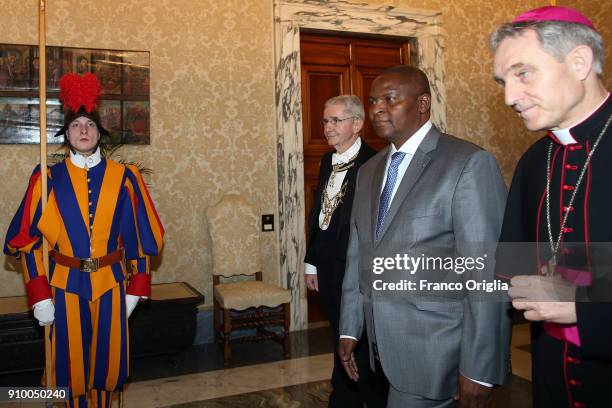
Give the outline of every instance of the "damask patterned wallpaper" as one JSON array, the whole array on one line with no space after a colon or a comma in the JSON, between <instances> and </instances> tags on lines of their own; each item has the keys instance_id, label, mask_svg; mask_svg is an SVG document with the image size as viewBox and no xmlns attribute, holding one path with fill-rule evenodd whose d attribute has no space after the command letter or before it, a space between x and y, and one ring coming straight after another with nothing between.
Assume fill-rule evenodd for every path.
<instances>
[{"instance_id":1,"label":"damask patterned wallpaper","mask_svg":"<svg viewBox=\"0 0 612 408\"><path fill-rule=\"evenodd\" d=\"M167 231L164 255L156 262L154 276L155 282L188 281L206 295L209 305L212 285L209 235L204 217L205 207L216 203L225 192L244 194L265 213L277 213L276 145L274 131L273 1L269 0L160 0L153 2L138 0L112 0L101 2L85 2L77 0L49 0L47 8L47 44L52 45L115 49L147 50L151 52L151 146L124 148L124 155L155 169L150 179L151 192ZM518 119L503 103L503 94L492 79L487 37L493 27L527 9L549 4L543 1L524 0L483 2L479 0L361 0L366 3L407 7L441 11L445 42L445 60L448 128L450 132L483 145L496 155L508 180L518 158L528 144L540 136L524 131ZM4 234L24 192L29 174L38 159L38 147L0 145L0 172L4 189L0 197L0 233ZM36 44L38 36L37 0L0 0L0 43ZM606 19L612 10L612 3L605 1L558 1L581 9L594 21L608 45L608 61L612 34ZM280 282L277 233L264 233L262 246L265 280ZM24 294L22 278L11 261L3 257L0 267L0 296ZM608 88L612 83L608 74Z\"/></svg>"},{"instance_id":2,"label":"damask patterned wallpaper","mask_svg":"<svg viewBox=\"0 0 612 408\"><path fill-rule=\"evenodd\" d=\"M148 50L151 56L151 146L125 147L123 155L142 162L155 171L149 179L152 195L167 233L163 256L155 263L154 282L187 281L204 293L209 304L212 298L211 262L209 237L205 219L205 207L217 202L224 193L242 193L264 213L276 213L276 148L273 135L273 119L272 2L257 0L198 1L186 0L161 0L153 2L137 0L115 0L100 2L86 2L74 0L49 0L47 4L47 44L96 48ZM37 146L4 146L0 147L0 172L5 190L0 197L0 230L3 235L25 189L29 175L38 159ZM0 0L0 42L35 44L38 40L38 0ZM279 282L279 267L276 232L263 233L264 280ZM0 296L24 293L21 275L13 271L14 266L2 257Z\"/></svg>"}]
</instances>

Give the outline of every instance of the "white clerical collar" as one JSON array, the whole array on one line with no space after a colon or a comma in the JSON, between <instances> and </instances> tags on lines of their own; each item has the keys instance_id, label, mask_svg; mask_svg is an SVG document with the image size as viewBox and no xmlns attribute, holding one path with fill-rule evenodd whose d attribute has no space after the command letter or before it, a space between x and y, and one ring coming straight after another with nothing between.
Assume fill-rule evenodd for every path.
<instances>
[{"instance_id":1,"label":"white clerical collar","mask_svg":"<svg viewBox=\"0 0 612 408\"><path fill-rule=\"evenodd\" d=\"M399 151L409 154L413 156L421 143L427 134L431 129L433 125L429 119L425 124L410 137L399 149L396 149L394 144L391 144L391 149L390 153L391 155L396 152Z\"/></svg>"},{"instance_id":2,"label":"white clerical collar","mask_svg":"<svg viewBox=\"0 0 612 408\"><path fill-rule=\"evenodd\" d=\"M94 153L89 156L84 156L78 153L74 153L71 149L70 152L70 159L71 163L77 167L82 168L92 168L99 164L102 160L99 146Z\"/></svg>"},{"instance_id":3,"label":"white clerical collar","mask_svg":"<svg viewBox=\"0 0 612 408\"><path fill-rule=\"evenodd\" d=\"M598 106L585 116L574 124L566 128L557 130L551 130L551 132L557 139L562 145L566 145L578 143L574 137L571 133L571 129L575 127L583 122L593 115L608 99L610 93L608 93L601 103Z\"/></svg>"},{"instance_id":4,"label":"white clerical collar","mask_svg":"<svg viewBox=\"0 0 612 408\"><path fill-rule=\"evenodd\" d=\"M355 141L352 146L342 153L332 153L332 165L340 163L348 163L351 159L357 155L360 149L362 142L359 136Z\"/></svg>"}]
</instances>

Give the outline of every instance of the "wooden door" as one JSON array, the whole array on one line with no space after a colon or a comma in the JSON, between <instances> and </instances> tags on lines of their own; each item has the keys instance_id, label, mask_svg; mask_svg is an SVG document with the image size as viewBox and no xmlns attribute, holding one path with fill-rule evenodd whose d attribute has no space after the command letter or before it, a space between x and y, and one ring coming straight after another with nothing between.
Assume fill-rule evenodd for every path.
<instances>
[{"instance_id":1,"label":"wooden door","mask_svg":"<svg viewBox=\"0 0 612 408\"><path fill-rule=\"evenodd\" d=\"M397 65L410 63L411 47L411 39L395 39L361 38L346 36L336 36L302 31L300 40L302 109L303 119L304 180L305 212L307 218L312 207L317 185L320 161L324 153L333 149L327 145L320 122L323 112L324 104L329 98L343 94L354 94L363 101L366 111L366 119L362 136L363 140L378 151L387 144L375 135L369 120L367 100L372 82L376 76L386 68ZM317 294L309 291L308 295L309 323L326 320L320 308Z\"/></svg>"}]
</instances>

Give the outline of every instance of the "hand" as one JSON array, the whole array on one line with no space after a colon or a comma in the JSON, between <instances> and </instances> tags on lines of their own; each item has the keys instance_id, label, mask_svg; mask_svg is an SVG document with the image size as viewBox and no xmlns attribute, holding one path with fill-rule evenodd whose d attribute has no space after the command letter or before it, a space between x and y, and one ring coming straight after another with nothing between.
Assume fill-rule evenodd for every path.
<instances>
[{"instance_id":1,"label":"hand","mask_svg":"<svg viewBox=\"0 0 612 408\"><path fill-rule=\"evenodd\" d=\"M308 289L310 290L319 291L318 280L318 276L315 274L305 274L304 277L305 283Z\"/></svg>"},{"instance_id":2,"label":"hand","mask_svg":"<svg viewBox=\"0 0 612 408\"><path fill-rule=\"evenodd\" d=\"M461 374L459 374L459 393L454 398L454 400L459 401L459 408L479 408L486 407L490 402L492 394L492 387L487 387L477 383L465 377Z\"/></svg>"},{"instance_id":3,"label":"hand","mask_svg":"<svg viewBox=\"0 0 612 408\"><path fill-rule=\"evenodd\" d=\"M54 305L52 299L48 298L38 302L33 305L33 312L34 316L38 321L40 326L46 326L51 325L54 321L54 311L55 313Z\"/></svg>"},{"instance_id":4,"label":"hand","mask_svg":"<svg viewBox=\"0 0 612 408\"><path fill-rule=\"evenodd\" d=\"M128 319L139 302L140 296L130 295L131 294L126 294L126 312Z\"/></svg>"},{"instance_id":5,"label":"hand","mask_svg":"<svg viewBox=\"0 0 612 408\"><path fill-rule=\"evenodd\" d=\"M356 381L359 379L358 369L354 354L354 350L356 346L357 341L353 339L349 338L340 338L338 346L338 352L341 363L347 374L351 380Z\"/></svg>"},{"instance_id":6,"label":"hand","mask_svg":"<svg viewBox=\"0 0 612 408\"><path fill-rule=\"evenodd\" d=\"M577 322L575 303L575 295L576 287L566 281L558 275L553 277L539 276L517 276L511 279L511 287L508 292L509 296L513 299L512 303L514 308L524 311L524 316L527 320L534 321L544 321L565 324L572 324Z\"/></svg>"}]
</instances>

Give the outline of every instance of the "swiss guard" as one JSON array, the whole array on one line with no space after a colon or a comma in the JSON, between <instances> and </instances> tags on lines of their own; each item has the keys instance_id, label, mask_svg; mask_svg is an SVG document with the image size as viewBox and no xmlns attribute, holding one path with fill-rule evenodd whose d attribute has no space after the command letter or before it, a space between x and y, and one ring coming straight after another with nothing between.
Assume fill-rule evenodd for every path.
<instances>
[{"instance_id":1,"label":"swiss guard","mask_svg":"<svg viewBox=\"0 0 612 408\"><path fill-rule=\"evenodd\" d=\"M34 168L24 197L9 227L4 246L4 253L21 259L28 300L40 325L51 325L52 388L69 387L69 398L65 404L72 407L110 407L112 392L121 388L129 373L128 318L141 297L150 297L150 257L160 253L164 232L163 228L141 174L135 166L121 164L102 156L100 149L101 137L109 134L101 123L96 107L101 85L92 73L81 76L70 73L60 79L60 95L65 111L64 125L56 135L63 135L70 151L67 158L41 172L40 166ZM45 211L41 211L41 179L44 175L48 181L48 201ZM42 237L49 243L49 271L43 268Z\"/></svg>"}]
</instances>

